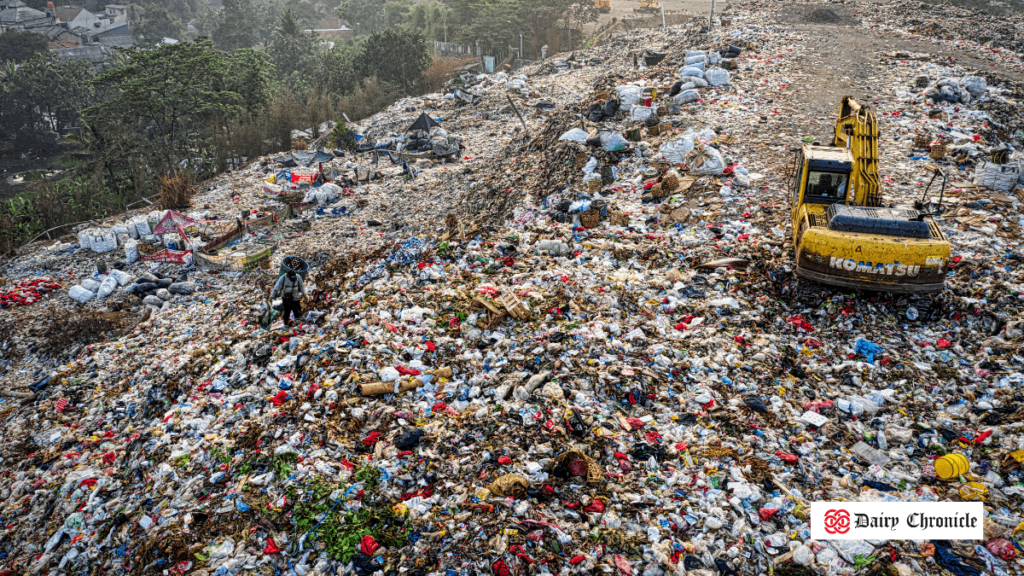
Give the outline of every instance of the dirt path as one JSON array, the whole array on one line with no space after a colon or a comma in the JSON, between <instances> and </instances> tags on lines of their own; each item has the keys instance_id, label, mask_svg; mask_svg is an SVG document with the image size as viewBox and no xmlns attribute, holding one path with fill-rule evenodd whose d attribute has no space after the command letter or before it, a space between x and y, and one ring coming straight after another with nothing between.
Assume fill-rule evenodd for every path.
<instances>
[{"instance_id":1,"label":"dirt path","mask_svg":"<svg viewBox=\"0 0 1024 576\"><path fill-rule=\"evenodd\" d=\"M898 36L864 27L857 16L857 5L793 4L774 14L776 21L791 27L794 45L803 45L803 76L793 83L790 102L785 103L790 110L802 116L797 122L817 121L811 134L824 143L830 136L838 104L844 95L852 95L863 102L870 102L891 93L883 55L890 52L903 52L932 55L931 60L921 62L959 64L1005 80L1024 81L1024 75L1014 70L981 60L964 51Z\"/></svg>"}]
</instances>

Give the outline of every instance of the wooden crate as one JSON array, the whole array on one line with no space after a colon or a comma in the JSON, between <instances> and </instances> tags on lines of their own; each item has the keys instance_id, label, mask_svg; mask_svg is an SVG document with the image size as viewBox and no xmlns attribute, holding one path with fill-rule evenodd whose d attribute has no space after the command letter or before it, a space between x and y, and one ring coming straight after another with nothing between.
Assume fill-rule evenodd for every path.
<instances>
[{"instance_id":1,"label":"wooden crate","mask_svg":"<svg viewBox=\"0 0 1024 576\"><path fill-rule=\"evenodd\" d=\"M509 315L518 320L524 321L529 319L531 315L531 311L529 307L520 300L512 293L505 293L499 297L496 301L503 306Z\"/></svg>"}]
</instances>

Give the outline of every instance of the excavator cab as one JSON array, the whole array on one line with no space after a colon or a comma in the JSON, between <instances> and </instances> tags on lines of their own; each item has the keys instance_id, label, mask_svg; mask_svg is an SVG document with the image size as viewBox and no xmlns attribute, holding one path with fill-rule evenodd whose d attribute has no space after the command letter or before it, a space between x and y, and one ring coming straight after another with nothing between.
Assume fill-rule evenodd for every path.
<instances>
[{"instance_id":1,"label":"excavator cab","mask_svg":"<svg viewBox=\"0 0 1024 576\"><path fill-rule=\"evenodd\" d=\"M852 201L853 197L850 182L854 159L848 149L809 145L804 145L796 154L793 186L794 196L794 206L806 203L829 205L837 202Z\"/></svg>"},{"instance_id":2,"label":"excavator cab","mask_svg":"<svg viewBox=\"0 0 1024 576\"><path fill-rule=\"evenodd\" d=\"M850 288L894 292L941 292L951 249L932 215L908 206L883 207L879 190L876 119L872 111L848 97L843 100L833 146L804 144L795 155L792 171L792 227L798 276L821 283Z\"/></svg>"}]
</instances>

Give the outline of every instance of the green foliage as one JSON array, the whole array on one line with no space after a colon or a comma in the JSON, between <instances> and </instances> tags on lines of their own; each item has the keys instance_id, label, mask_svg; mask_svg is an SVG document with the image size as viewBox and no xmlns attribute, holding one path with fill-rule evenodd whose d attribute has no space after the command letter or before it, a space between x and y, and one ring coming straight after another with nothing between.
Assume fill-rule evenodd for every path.
<instances>
[{"instance_id":1,"label":"green foliage","mask_svg":"<svg viewBox=\"0 0 1024 576\"><path fill-rule=\"evenodd\" d=\"M230 464L232 458L219 448L213 448L209 451L213 457L222 464Z\"/></svg>"},{"instance_id":2,"label":"green foliage","mask_svg":"<svg viewBox=\"0 0 1024 576\"><path fill-rule=\"evenodd\" d=\"M432 2L412 2L406 14L403 25L406 30L420 32L426 38L430 40L445 40L445 21L451 16L448 7L443 4Z\"/></svg>"},{"instance_id":3,"label":"green foliage","mask_svg":"<svg viewBox=\"0 0 1024 576\"><path fill-rule=\"evenodd\" d=\"M260 23L256 17L257 11L252 0L222 0L223 8L219 15L218 24L213 31L212 37L217 46L223 50L230 51L241 48L250 48L254 46L257 40Z\"/></svg>"},{"instance_id":4,"label":"green foliage","mask_svg":"<svg viewBox=\"0 0 1024 576\"><path fill-rule=\"evenodd\" d=\"M366 465L357 470L355 476L356 480L365 484L369 488L375 487L379 484L382 474L382 470L376 466Z\"/></svg>"},{"instance_id":5,"label":"green foliage","mask_svg":"<svg viewBox=\"0 0 1024 576\"><path fill-rule=\"evenodd\" d=\"M304 484L304 493L292 510L292 517L296 531L293 537L298 538L316 527L316 531L309 533L308 542L322 541L326 552L332 559L348 562L358 553L361 539L368 535L373 536L382 546L398 548L407 544L411 525L403 517L396 515L387 502L376 503L371 499L364 499L362 508L353 512L335 507L336 503L329 500L330 494L343 486L331 482L323 476L319 476Z\"/></svg>"},{"instance_id":6,"label":"green foliage","mask_svg":"<svg viewBox=\"0 0 1024 576\"><path fill-rule=\"evenodd\" d=\"M91 87L92 69L88 63L80 61L64 61L60 59L50 59L45 55L40 55L18 66L16 70L11 66L0 86L0 148L7 144L22 152L31 149L36 152L49 152L55 147L55 138L50 133L60 134L79 120L79 106L86 105L92 100L93 92Z\"/></svg>"},{"instance_id":7,"label":"green foliage","mask_svg":"<svg viewBox=\"0 0 1024 576\"><path fill-rule=\"evenodd\" d=\"M129 49L125 51L128 57L126 65L101 74L94 83L106 98L103 102L87 109L82 113L93 129L105 139L115 135L114 127L123 122L134 136L145 135L143 140L137 143L138 149L150 167L162 174L174 171L183 160L190 160L209 143L208 123L213 118L228 115L238 110L239 94L226 89L230 58L205 39L193 43L187 42L142 50Z\"/></svg>"},{"instance_id":8,"label":"green foliage","mask_svg":"<svg viewBox=\"0 0 1024 576\"><path fill-rule=\"evenodd\" d=\"M158 44L165 38L180 39L184 30L181 20L170 13L168 9L159 4L149 4L145 9L144 16L139 14L133 7L130 11L129 18L129 28L143 46L154 46Z\"/></svg>"},{"instance_id":9,"label":"green foliage","mask_svg":"<svg viewBox=\"0 0 1024 576\"><path fill-rule=\"evenodd\" d=\"M298 458L298 454L293 452L288 452L274 455L271 462L271 466L278 478L287 478L294 472L296 463Z\"/></svg>"},{"instance_id":10,"label":"green foliage","mask_svg":"<svg viewBox=\"0 0 1024 576\"><path fill-rule=\"evenodd\" d=\"M205 0L160 0L159 4L164 8L175 18L184 23L189 23L196 19L202 14L203 10L207 5ZM148 14L149 6L155 4L153 1L143 4Z\"/></svg>"},{"instance_id":11,"label":"green foliage","mask_svg":"<svg viewBox=\"0 0 1024 576\"><path fill-rule=\"evenodd\" d=\"M274 69L269 57L264 51L248 48L236 50L229 59L226 77L226 89L239 95L239 105L245 110L252 112L259 111L269 103L272 97L275 84Z\"/></svg>"},{"instance_id":12,"label":"green foliage","mask_svg":"<svg viewBox=\"0 0 1024 576\"><path fill-rule=\"evenodd\" d=\"M318 68L317 77L322 86L323 90L337 97L350 93L357 87L359 79L354 66L354 61L359 52L358 48L351 44L337 44L333 47L320 52L320 60Z\"/></svg>"},{"instance_id":13,"label":"green foliage","mask_svg":"<svg viewBox=\"0 0 1024 576\"><path fill-rule=\"evenodd\" d=\"M48 36L41 34L23 31L15 28L0 34L0 61L7 62L22 62L30 60L40 54L46 54L48 50Z\"/></svg>"},{"instance_id":14,"label":"green foliage","mask_svg":"<svg viewBox=\"0 0 1024 576\"><path fill-rule=\"evenodd\" d=\"M336 14L347 22L350 27L359 35L370 34L384 28L386 21L384 7L385 3L378 0L343 0L336 10Z\"/></svg>"},{"instance_id":15,"label":"green foliage","mask_svg":"<svg viewBox=\"0 0 1024 576\"><path fill-rule=\"evenodd\" d=\"M342 118L336 124L331 132L329 139L329 144L333 147L348 150L355 150L357 146L355 131L351 130Z\"/></svg>"},{"instance_id":16,"label":"green foliage","mask_svg":"<svg viewBox=\"0 0 1024 576\"><path fill-rule=\"evenodd\" d=\"M268 53L273 63L279 79L287 85L301 92L314 87L321 88L323 79L319 73L319 67L323 63L322 54L328 48L318 36L301 31L291 12L286 10L286 16L268 49Z\"/></svg>"},{"instance_id":17,"label":"green foliage","mask_svg":"<svg viewBox=\"0 0 1024 576\"><path fill-rule=\"evenodd\" d=\"M334 510L307 539L311 541L322 541L326 547L325 551L330 558L347 563L360 551L359 545L362 538L368 535L372 536L383 546L389 548L399 548L407 545L410 528L410 524L392 511L386 503L377 506L367 505L357 511L341 512ZM317 525L317 515L327 513L329 506L327 502L305 506L296 505L293 514L300 534Z\"/></svg>"},{"instance_id":18,"label":"green foliage","mask_svg":"<svg viewBox=\"0 0 1024 576\"><path fill-rule=\"evenodd\" d=\"M387 29L370 35L363 44L362 51L355 59L355 70L364 77L377 76L381 81L394 84L401 87L403 92L407 94L420 80L430 61L430 54L424 37L418 33L392 29Z\"/></svg>"},{"instance_id":19,"label":"green foliage","mask_svg":"<svg viewBox=\"0 0 1024 576\"><path fill-rule=\"evenodd\" d=\"M578 0L446 0L445 4L449 8L447 23L450 41L468 44L478 42L489 53L502 53L511 46L518 47L520 29L524 37L525 57L537 56L542 45L549 45L549 53L571 48L575 39L572 32L585 24L596 20L598 14L592 3Z\"/></svg>"}]
</instances>

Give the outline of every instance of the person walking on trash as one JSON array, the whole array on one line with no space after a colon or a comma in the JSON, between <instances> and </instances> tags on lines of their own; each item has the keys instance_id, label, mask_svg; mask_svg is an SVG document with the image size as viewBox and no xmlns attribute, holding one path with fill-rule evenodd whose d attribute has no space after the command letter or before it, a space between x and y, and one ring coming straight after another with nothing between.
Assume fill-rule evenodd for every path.
<instances>
[{"instance_id":1,"label":"person walking on trash","mask_svg":"<svg viewBox=\"0 0 1024 576\"><path fill-rule=\"evenodd\" d=\"M282 318L286 326L290 326L290 316L293 311L297 321L301 316L301 299L307 295L303 280L295 271L290 270L279 278L271 293L271 299L275 298L278 294L282 296L283 314Z\"/></svg>"}]
</instances>

